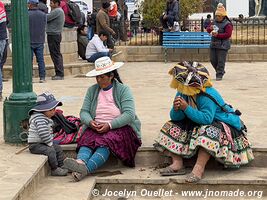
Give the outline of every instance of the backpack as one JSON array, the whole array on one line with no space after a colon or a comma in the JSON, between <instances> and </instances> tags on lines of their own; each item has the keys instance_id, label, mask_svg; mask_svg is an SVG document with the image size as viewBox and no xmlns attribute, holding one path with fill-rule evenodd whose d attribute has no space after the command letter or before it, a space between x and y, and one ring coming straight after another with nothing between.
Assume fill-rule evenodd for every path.
<instances>
[{"instance_id":1,"label":"backpack","mask_svg":"<svg viewBox=\"0 0 267 200\"><path fill-rule=\"evenodd\" d=\"M50 119L52 119L54 123L53 132L59 132L62 128L68 134L70 134L78 131L80 124L81 123L79 118L72 116L67 116L65 117L62 113L56 112L56 114Z\"/></svg>"},{"instance_id":2,"label":"backpack","mask_svg":"<svg viewBox=\"0 0 267 200\"><path fill-rule=\"evenodd\" d=\"M80 24L81 23L82 15L79 7L76 3L72 1L68 1L67 4L69 9L69 13L68 14L73 20L76 24Z\"/></svg>"},{"instance_id":3,"label":"backpack","mask_svg":"<svg viewBox=\"0 0 267 200\"><path fill-rule=\"evenodd\" d=\"M65 144L77 143L80 139L82 135L83 130L81 124L81 122L79 118L74 116L63 116L63 114L57 112L52 118L52 119L54 122L53 132L54 136L53 141L54 143L62 145Z\"/></svg>"}]
</instances>

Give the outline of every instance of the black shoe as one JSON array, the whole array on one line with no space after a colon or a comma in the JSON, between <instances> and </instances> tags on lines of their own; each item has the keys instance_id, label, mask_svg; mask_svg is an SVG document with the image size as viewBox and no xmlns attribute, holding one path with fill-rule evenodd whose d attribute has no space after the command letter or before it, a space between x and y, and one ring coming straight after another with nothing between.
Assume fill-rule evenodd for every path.
<instances>
[{"instance_id":1,"label":"black shoe","mask_svg":"<svg viewBox=\"0 0 267 200\"><path fill-rule=\"evenodd\" d=\"M45 83L46 82L45 78L40 78L39 83Z\"/></svg>"},{"instance_id":2,"label":"black shoe","mask_svg":"<svg viewBox=\"0 0 267 200\"><path fill-rule=\"evenodd\" d=\"M224 77L216 77L216 81L221 81L223 78Z\"/></svg>"},{"instance_id":3,"label":"black shoe","mask_svg":"<svg viewBox=\"0 0 267 200\"><path fill-rule=\"evenodd\" d=\"M55 80L64 80L64 76L52 76L52 78L50 79Z\"/></svg>"}]
</instances>

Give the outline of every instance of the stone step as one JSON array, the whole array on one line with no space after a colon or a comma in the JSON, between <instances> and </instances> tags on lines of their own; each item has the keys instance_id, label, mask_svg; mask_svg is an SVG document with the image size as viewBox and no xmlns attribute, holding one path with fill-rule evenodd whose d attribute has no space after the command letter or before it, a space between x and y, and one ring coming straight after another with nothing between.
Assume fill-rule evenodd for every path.
<instances>
[{"instance_id":1,"label":"stone step","mask_svg":"<svg viewBox=\"0 0 267 200\"><path fill-rule=\"evenodd\" d=\"M238 170L206 170L204 178L196 184L190 184L185 182L185 175L178 176L162 177L154 167L118 168L113 168L108 171L100 171L85 178L79 182L74 182L71 176L63 177L46 177L33 194L23 199L28 200L55 200L59 199L70 200L81 200L91 199L96 200L119 199L162 199L166 200L183 199L191 199L185 196L185 194L191 191L196 191L198 196L204 198L206 192L208 196L207 199L217 199L228 193L228 195L239 195L232 198L233 199L239 199L241 194L246 195L245 199L265 199L267 192L267 171L263 168L255 168L251 167ZM121 173L116 175L109 175L110 173L115 171ZM187 173L190 173L191 169L187 169ZM129 197L125 196L128 191ZM104 196L107 192L108 196ZM244 199L243 195L240 199Z\"/></svg>"},{"instance_id":2,"label":"stone step","mask_svg":"<svg viewBox=\"0 0 267 200\"><path fill-rule=\"evenodd\" d=\"M91 192L95 186L95 178L93 177L89 177L79 182L74 182L69 174L68 176L62 177L57 177L49 176L43 179L42 183L39 186L33 193L26 197L20 200L53 200L87 200L91 196Z\"/></svg>"},{"instance_id":3,"label":"stone step","mask_svg":"<svg viewBox=\"0 0 267 200\"><path fill-rule=\"evenodd\" d=\"M169 163L170 159L157 151L152 147L149 146L145 147L140 147L136 155L135 160L136 166L141 167L158 166L164 163ZM250 164L245 166L252 167L267 167L267 148L253 148L253 151L255 158ZM67 157L71 157L75 158L76 154L75 150L76 148L76 144L71 144L67 145L62 145L63 150ZM108 161L103 167L105 169L109 168L109 166L123 167L123 164L116 158L112 155L111 156ZM219 169L223 168L223 165L217 162L213 159L209 159L211 160L208 163L207 168L211 169L215 168L219 168ZM186 167L191 167L195 164L196 157L191 158L193 159L184 159L184 163Z\"/></svg>"},{"instance_id":4,"label":"stone step","mask_svg":"<svg viewBox=\"0 0 267 200\"><path fill-rule=\"evenodd\" d=\"M139 196L130 199L138 199L142 197L141 190L156 191L160 189L167 191L173 191L179 195L182 191L193 190L228 191L236 191L238 190L248 192L253 190L258 191L262 191L267 195L267 181L266 158L266 149L254 148L255 161L247 167L243 167L239 169L224 169L218 166L214 167L214 161L207 167L204 178L199 184L193 185L184 182L185 176L161 177L158 171L159 165L165 161L165 157L151 147L141 147L137 153L136 158L136 168L128 168L123 166L121 162L113 156L109 160L101 169L91 176L86 177L83 181L77 183L73 181L71 176L63 177L55 177L47 176L49 168L44 156L33 155L26 151L20 155L24 156L28 156L28 160L32 155L35 160L40 158L43 162L36 165L32 166L33 172L29 173L28 180L23 182L24 184L18 192L14 194L4 193L5 197L13 195L15 199L27 200L42 199L71 199L75 200L86 199L103 199L102 195L96 198L90 197L92 192L98 191L100 194L104 194L107 188L111 192L124 190L135 191ZM67 157L75 157L75 144L69 145L61 145ZM185 162L186 169L188 174L192 169L192 163ZM16 168L13 173L7 173L14 179L18 178L13 174L17 171L22 171ZM25 157L19 157L18 162ZM115 170L117 175L111 175ZM42 176L39 175L38 171L41 171ZM115 198L106 198L110 200ZM266 160L261 162L258 160ZM25 179L25 175L22 177ZM172 199L166 198L163 199Z\"/></svg>"},{"instance_id":5,"label":"stone step","mask_svg":"<svg viewBox=\"0 0 267 200\"><path fill-rule=\"evenodd\" d=\"M0 193L0 200L20 200L25 198L35 191L40 182L47 176L48 172L48 165L46 156L37 156L29 153L29 151L26 151L18 155L15 154L15 152L22 147L20 147L15 150L14 151L15 147L8 148L7 147L5 151L5 157L1 157L0 172L0 186L1 184ZM6 144L1 144L2 148ZM2 169L1 165L5 166ZM6 150L10 148L12 150Z\"/></svg>"},{"instance_id":6,"label":"stone step","mask_svg":"<svg viewBox=\"0 0 267 200\"><path fill-rule=\"evenodd\" d=\"M75 61L79 61L78 59L78 55L75 51L75 53L68 53L62 54L63 56L63 63L66 64L73 63ZM52 65L53 63L51 58L49 54L48 55L44 55L44 59L45 65ZM11 57L7 57L7 59L4 67L6 67L8 65L12 65L12 59ZM33 60L33 65L37 65L36 58L35 56Z\"/></svg>"},{"instance_id":7,"label":"stone step","mask_svg":"<svg viewBox=\"0 0 267 200\"><path fill-rule=\"evenodd\" d=\"M64 70L65 76L72 75L85 74L89 71L95 68L93 63L89 63L86 61L79 60L79 61L67 64L64 64ZM12 66L6 65L3 70L3 76L8 79L12 77ZM55 75L54 65L46 65L46 76L49 77ZM38 67L39 66L35 65L33 67L33 77L37 78L39 75Z\"/></svg>"},{"instance_id":8,"label":"stone step","mask_svg":"<svg viewBox=\"0 0 267 200\"><path fill-rule=\"evenodd\" d=\"M205 192L211 196L206 199L213 199L216 197L229 198L230 193L231 191L240 194L238 196L234 196L230 199L246 199L251 196L249 199L260 199L258 198L266 199L267 189L267 172L265 168L242 168L238 170L206 170L205 173L204 178L196 184L185 183L185 179L186 175L166 177L160 176L159 172L153 168L137 168L133 169L125 168L120 170L122 174L108 177L96 177L96 185L92 193L92 199L103 199L103 195L108 191L109 199L116 197L118 198L118 192L124 193L128 190L128 194L132 194L127 199L148 199L148 198L169 200L174 199L191 199L190 196L182 196L182 191L184 195L188 191L203 192L197 197L205 198ZM242 192L247 197L239 197ZM222 195L224 192L228 193L228 197ZM187 174L191 172L191 169L187 169Z\"/></svg>"}]
</instances>

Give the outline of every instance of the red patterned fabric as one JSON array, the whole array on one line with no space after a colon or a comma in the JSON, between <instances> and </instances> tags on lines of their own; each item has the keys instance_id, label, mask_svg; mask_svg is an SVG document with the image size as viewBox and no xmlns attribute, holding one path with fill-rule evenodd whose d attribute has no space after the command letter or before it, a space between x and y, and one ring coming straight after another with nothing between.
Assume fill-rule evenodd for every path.
<instances>
[{"instance_id":1,"label":"red patterned fabric","mask_svg":"<svg viewBox=\"0 0 267 200\"><path fill-rule=\"evenodd\" d=\"M71 122L75 124L76 124L77 127L80 127L77 132L71 134L67 134L64 130L65 129L60 129L60 131L54 133L54 142L61 145L67 144L76 143L80 140L82 133L82 128L80 120L78 117L70 116L66 116L65 118Z\"/></svg>"}]
</instances>

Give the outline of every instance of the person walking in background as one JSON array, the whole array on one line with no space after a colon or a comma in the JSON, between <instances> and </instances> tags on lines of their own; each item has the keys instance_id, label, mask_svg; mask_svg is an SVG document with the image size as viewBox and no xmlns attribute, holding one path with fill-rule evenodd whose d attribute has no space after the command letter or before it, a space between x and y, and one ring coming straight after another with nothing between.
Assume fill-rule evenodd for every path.
<instances>
[{"instance_id":1,"label":"person walking in background","mask_svg":"<svg viewBox=\"0 0 267 200\"><path fill-rule=\"evenodd\" d=\"M9 80L4 78L3 69L5 62L6 64L8 50L9 44L9 31L7 26L9 23L9 19L7 15L6 16L6 25L7 29L6 27L7 35L6 42L4 50L2 57L2 59L0 61L0 69L2 73L2 82L5 82Z\"/></svg>"},{"instance_id":2,"label":"person walking in background","mask_svg":"<svg viewBox=\"0 0 267 200\"><path fill-rule=\"evenodd\" d=\"M203 26L206 30L208 26L209 27L211 23L211 16L212 15L208 14L206 20L205 18Z\"/></svg>"},{"instance_id":3,"label":"person walking in background","mask_svg":"<svg viewBox=\"0 0 267 200\"><path fill-rule=\"evenodd\" d=\"M67 5L68 0L61 0L60 3L60 7L61 7L63 11L65 16L64 27L71 28L73 28L75 26L75 22L71 17L69 13L70 12L69 10L68 3Z\"/></svg>"},{"instance_id":4,"label":"person walking in background","mask_svg":"<svg viewBox=\"0 0 267 200\"><path fill-rule=\"evenodd\" d=\"M118 6L116 2L117 1L111 0L110 1L110 7L108 11L108 14L111 20L119 20L119 19L121 15L118 11Z\"/></svg>"},{"instance_id":5,"label":"person walking in background","mask_svg":"<svg viewBox=\"0 0 267 200\"><path fill-rule=\"evenodd\" d=\"M38 7L38 9L42 11L47 14L48 13L47 0L39 0Z\"/></svg>"},{"instance_id":6,"label":"person walking in background","mask_svg":"<svg viewBox=\"0 0 267 200\"><path fill-rule=\"evenodd\" d=\"M83 25L77 28L77 37L78 51L78 55L84 60L86 60L85 51L86 53L86 48L88 44L89 40L88 41L87 33L88 29L86 25Z\"/></svg>"},{"instance_id":7,"label":"person walking in background","mask_svg":"<svg viewBox=\"0 0 267 200\"><path fill-rule=\"evenodd\" d=\"M120 39L120 21L121 15L118 10L118 5L116 1L114 0L109 0L110 6L108 11L108 15L110 20L110 26L116 33L116 37L113 39L118 40Z\"/></svg>"},{"instance_id":8,"label":"person walking in background","mask_svg":"<svg viewBox=\"0 0 267 200\"><path fill-rule=\"evenodd\" d=\"M107 39L109 34L107 32L103 31L102 31L97 35L96 33L94 36L89 42L86 48L86 55L85 55L88 62L95 62L98 58L106 56L111 56L111 51L112 53L113 49L110 49L105 46L104 43Z\"/></svg>"},{"instance_id":9,"label":"person walking in background","mask_svg":"<svg viewBox=\"0 0 267 200\"><path fill-rule=\"evenodd\" d=\"M44 58L44 53L45 33L45 29L47 20L46 19L46 14L42 11L38 9L38 5L39 1L37 0L28 0L28 5L29 11L28 9L29 17L29 25L30 37L32 56L32 61L33 59L33 55L35 54L38 65L39 75L40 80L39 81L40 83L44 83L45 81L46 74Z\"/></svg>"},{"instance_id":10,"label":"person walking in background","mask_svg":"<svg viewBox=\"0 0 267 200\"><path fill-rule=\"evenodd\" d=\"M133 12L130 16L130 27L132 34L137 35L138 30L140 21L140 15L137 10L134 10L134 14Z\"/></svg>"},{"instance_id":11,"label":"person walking in background","mask_svg":"<svg viewBox=\"0 0 267 200\"><path fill-rule=\"evenodd\" d=\"M174 23L174 22L179 20L179 0L167 0L166 10L165 12L160 18L161 23L163 27L164 31L169 31L173 29Z\"/></svg>"},{"instance_id":12,"label":"person walking in background","mask_svg":"<svg viewBox=\"0 0 267 200\"><path fill-rule=\"evenodd\" d=\"M1 61L3 56L6 45L7 33L7 18L4 4L1 0L0 3L0 61ZM2 99L2 92L3 88L2 79L2 70L0 70L0 102Z\"/></svg>"},{"instance_id":13,"label":"person walking in background","mask_svg":"<svg viewBox=\"0 0 267 200\"><path fill-rule=\"evenodd\" d=\"M215 13L215 19L207 29L208 30L206 31L212 35L210 47L210 60L212 65L216 72L216 80L218 81L222 80L225 73L225 64L228 51L229 50L231 46L230 39L232 34L233 28L233 26L230 20L227 16L227 14L223 4L219 3L217 7L217 9Z\"/></svg>"},{"instance_id":14,"label":"person walking in background","mask_svg":"<svg viewBox=\"0 0 267 200\"><path fill-rule=\"evenodd\" d=\"M123 9L124 17L124 21L128 21L128 7L126 3L125 2L124 0L123 5Z\"/></svg>"},{"instance_id":15,"label":"person walking in background","mask_svg":"<svg viewBox=\"0 0 267 200\"><path fill-rule=\"evenodd\" d=\"M88 40L91 40L96 31L96 18L97 12L96 8L94 8L92 13L90 12L88 12L87 17L88 34Z\"/></svg>"},{"instance_id":16,"label":"person walking in background","mask_svg":"<svg viewBox=\"0 0 267 200\"><path fill-rule=\"evenodd\" d=\"M52 80L63 80L64 78L64 73L63 58L60 49L60 45L62 38L61 32L62 34L65 19L64 17L64 13L60 6L60 0L51 0L50 3L51 11L47 16L47 30L46 28L47 35L47 39L50 55L52 60L54 64L55 72L55 76L52 77Z\"/></svg>"},{"instance_id":17,"label":"person walking in background","mask_svg":"<svg viewBox=\"0 0 267 200\"><path fill-rule=\"evenodd\" d=\"M2 73L2 82L8 81L9 80L4 78L3 69L5 62L6 64L7 57L7 53L9 44L8 39L9 41L9 32L7 27L7 35L6 42L4 50L1 61L0 62L0 69Z\"/></svg>"},{"instance_id":18,"label":"person walking in background","mask_svg":"<svg viewBox=\"0 0 267 200\"><path fill-rule=\"evenodd\" d=\"M104 2L101 8L97 14L96 19L96 30L98 35L101 31L105 31L110 34L109 35L107 41L107 47L111 49L114 49L114 42L111 35L115 36L116 35L115 31L111 28L110 27L110 20L108 14L109 9L110 7L110 3L108 2Z\"/></svg>"}]
</instances>

